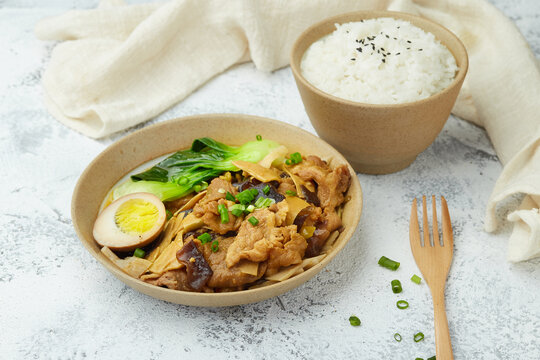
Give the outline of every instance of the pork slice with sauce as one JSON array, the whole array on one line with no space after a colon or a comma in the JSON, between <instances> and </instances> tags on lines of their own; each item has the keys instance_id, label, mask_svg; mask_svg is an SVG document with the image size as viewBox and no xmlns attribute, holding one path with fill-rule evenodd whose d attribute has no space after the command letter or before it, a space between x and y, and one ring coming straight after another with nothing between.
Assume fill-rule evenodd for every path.
<instances>
[{"instance_id":1,"label":"pork slice with sauce","mask_svg":"<svg viewBox=\"0 0 540 360\"><path fill-rule=\"evenodd\" d=\"M214 178L208 187L206 195L196 204L193 210L194 215L202 219L206 226L218 234L225 234L228 232L238 230L242 222L242 217L237 217L229 212L229 222L225 223L222 223L218 209L218 205L223 204L228 208L234 203L225 199L227 191L236 196L237 190L230 182L220 178Z\"/></svg>"},{"instance_id":2,"label":"pork slice with sauce","mask_svg":"<svg viewBox=\"0 0 540 360\"><path fill-rule=\"evenodd\" d=\"M217 252L212 252L210 243L203 244L197 239L194 240L199 250L203 255L213 272L213 273L206 285L212 288L219 288L223 289L236 288L240 288L244 285L254 282L262 277L266 270L266 261L259 264L257 275L252 275L242 272L237 266L227 267L225 259L228 249L235 239L234 237L227 237L215 236L214 239L218 241L219 244Z\"/></svg>"}]
</instances>

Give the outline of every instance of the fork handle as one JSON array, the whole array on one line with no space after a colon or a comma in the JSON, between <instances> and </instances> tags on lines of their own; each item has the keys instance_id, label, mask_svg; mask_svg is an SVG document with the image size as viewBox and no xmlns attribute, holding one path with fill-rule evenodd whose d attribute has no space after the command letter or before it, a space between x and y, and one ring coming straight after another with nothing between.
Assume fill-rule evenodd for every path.
<instances>
[{"instance_id":1,"label":"fork handle","mask_svg":"<svg viewBox=\"0 0 540 360\"><path fill-rule=\"evenodd\" d=\"M436 344L436 356L437 360L454 360L453 355L446 313L444 295L444 287L431 292L432 294L434 313L435 336Z\"/></svg>"}]
</instances>

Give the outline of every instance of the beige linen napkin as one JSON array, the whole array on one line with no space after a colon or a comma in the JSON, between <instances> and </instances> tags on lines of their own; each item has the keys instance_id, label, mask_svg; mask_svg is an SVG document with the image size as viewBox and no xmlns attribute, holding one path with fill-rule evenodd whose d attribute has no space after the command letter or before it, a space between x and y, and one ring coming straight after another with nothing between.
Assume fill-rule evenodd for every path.
<instances>
[{"instance_id":1,"label":"beige linen napkin","mask_svg":"<svg viewBox=\"0 0 540 360\"><path fill-rule=\"evenodd\" d=\"M35 30L39 39L63 41L55 47L48 68L42 76L48 110L61 122L86 135L98 138L150 119L184 98L206 81L237 63L250 60L261 70L270 71L287 65L290 50L295 39L308 26L326 17L354 10L385 9L414 13L441 23L459 36L467 48L470 59L469 72L453 112L460 117L485 127L501 161L505 166L489 200L485 225L487 231L497 230L496 204L511 195L519 193L527 194L520 208L508 216L515 224L509 243L508 260L521 261L540 255L540 118L540 73L533 55L525 41L511 21L484 0L396 0L392 1L362 0L298 0L294 1L276 0L174 0L168 2L126 6L119 0L102 1L97 9L70 12L39 22Z\"/></svg>"}]
</instances>

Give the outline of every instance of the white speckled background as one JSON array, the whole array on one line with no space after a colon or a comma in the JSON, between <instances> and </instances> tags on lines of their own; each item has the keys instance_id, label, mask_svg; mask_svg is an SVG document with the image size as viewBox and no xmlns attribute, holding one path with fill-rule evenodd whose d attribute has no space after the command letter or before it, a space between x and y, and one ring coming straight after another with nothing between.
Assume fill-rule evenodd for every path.
<instances>
[{"instance_id":1,"label":"white speckled background","mask_svg":"<svg viewBox=\"0 0 540 360\"><path fill-rule=\"evenodd\" d=\"M227 308L203 309L170 304L136 292L113 277L86 252L75 235L70 218L71 193L79 175L89 162L108 145L136 128L100 141L92 140L64 127L49 115L42 104L40 78L54 45L35 40L32 28L38 19L74 8L93 8L97 1L69 0L0 0L0 168L3 174L0 178L0 359L179 359L186 358L289 359L357 358L370 359L403 359L426 358L435 354L431 300L426 284L414 285L408 278L418 272L408 246L408 209L413 196L435 193L447 195L455 232L455 252L446 293L449 324L456 359L540 359L540 259L514 265L505 261L506 243L510 229L507 225L494 235L482 232L484 207L501 167L484 130L452 117L433 145L409 168L397 174L382 176L358 175L365 193L365 207L358 231L342 253L321 273L306 284L282 296L256 304ZM312 131L288 68L269 74L258 72L252 64L244 64L210 81L189 98L143 126L180 116L200 113L233 112L260 115L278 119ZM540 2L536 0L492 0L521 30L538 58L540 54ZM394 273L379 267L376 260L382 255L401 261L401 267ZM402 281L405 292L395 296L388 283L396 277ZM362 326L353 329L347 322L352 313L362 319ZM397 299L408 299L411 308L401 311L394 306ZM412 335L421 330L426 336L423 342L413 343ZM394 332L402 333L403 342L393 341Z\"/></svg>"}]
</instances>

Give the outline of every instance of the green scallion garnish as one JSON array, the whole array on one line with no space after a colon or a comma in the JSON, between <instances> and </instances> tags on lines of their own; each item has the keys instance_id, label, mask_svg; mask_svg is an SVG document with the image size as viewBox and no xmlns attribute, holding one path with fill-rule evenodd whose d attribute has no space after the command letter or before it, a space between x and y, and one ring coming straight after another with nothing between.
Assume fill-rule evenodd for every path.
<instances>
[{"instance_id":1,"label":"green scallion garnish","mask_svg":"<svg viewBox=\"0 0 540 360\"><path fill-rule=\"evenodd\" d=\"M392 260L384 256L383 256L379 259L378 264L386 268L394 271L398 269L400 265L400 263Z\"/></svg>"},{"instance_id":2,"label":"green scallion garnish","mask_svg":"<svg viewBox=\"0 0 540 360\"><path fill-rule=\"evenodd\" d=\"M434 356L427 359L428 360L436 360L436 356Z\"/></svg>"},{"instance_id":3,"label":"green scallion garnish","mask_svg":"<svg viewBox=\"0 0 540 360\"><path fill-rule=\"evenodd\" d=\"M354 326L358 326L362 323L361 322L359 318L355 316L350 316L349 319L350 325Z\"/></svg>"},{"instance_id":4,"label":"green scallion garnish","mask_svg":"<svg viewBox=\"0 0 540 360\"><path fill-rule=\"evenodd\" d=\"M136 248L133 254L133 256L140 258L143 258L145 256L145 252L144 250L140 248Z\"/></svg>"},{"instance_id":5,"label":"green scallion garnish","mask_svg":"<svg viewBox=\"0 0 540 360\"><path fill-rule=\"evenodd\" d=\"M417 284L420 284L421 282L421 278L415 274L411 277L411 281L412 281Z\"/></svg>"},{"instance_id":6,"label":"green scallion garnish","mask_svg":"<svg viewBox=\"0 0 540 360\"><path fill-rule=\"evenodd\" d=\"M417 342L422 341L424 338L424 334L421 332L417 332L419 333L414 334L414 341Z\"/></svg>"},{"instance_id":7,"label":"green scallion garnish","mask_svg":"<svg viewBox=\"0 0 540 360\"><path fill-rule=\"evenodd\" d=\"M226 200L232 201L235 202L236 200L236 199L233 194L228 191L226 193Z\"/></svg>"},{"instance_id":8,"label":"green scallion garnish","mask_svg":"<svg viewBox=\"0 0 540 360\"><path fill-rule=\"evenodd\" d=\"M409 303L407 301L403 300L398 300L396 304L399 309L405 309L409 307Z\"/></svg>"},{"instance_id":9,"label":"green scallion garnish","mask_svg":"<svg viewBox=\"0 0 540 360\"><path fill-rule=\"evenodd\" d=\"M259 197L254 204L255 208L261 208L268 207L275 203L275 200L269 198Z\"/></svg>"},{"instance_id":10,"label":"green scallion garnish","mask_svg":"<svg viewBox=\"0 0 540 360\"><path fill-rule=\"evenodd\" d=\"M257 136L256 134L256 140L258 141L262 141L262 136L258 134Z\"/></svg>"},{"instance_id":11,"label":"green scallion garnish","mask_svg":"<svg viewBox=\"0 0 540 360\"><path fill-rule=\"evenodd\" d=\"M219 204L218 207L218 213L220 214L221 222L222 223L228 223L229 221L229 216L228 211L225 205L223 204Z\"/></svg>"},{"instance_id":12,"label":"green scallion garnish","mask_svg":"<svg viewBox=\"0 0 540 360\"><path fill-rule=\"evenodd\" d=\"M291 190L287 190L286 193L286 195L291 196L297 196L297 193L296 192Z\"/></svg>"},{"instance_id":13,"label":"green scallion garnish","mask_svg":"<svg viewBox=\"0 0 540 360\"><path fill-rule=\"evenodd\" d=\"M422 358L415 358L415 360L425 360Z\"/></svg>"},{"instance_id":14,"label":"green scallion garnish","mask_svg":"<svg viewBox=\"0 0 540 360\"><path fill-rule=\"evenodd\" d=\"M266 185L263 189L263 193L266 195L268 195L269 191L270 193L270 189L269 185Z\"/></svg>"},{"instance_id":15,"label":"green scallion garnish","mask_svg":"<svg viewBox=\"0 0 540 360\"><path fill-rule=\"evenodd\" d=\"M252 218L251 216L248 220L253 226L257 226L259 224L259 220L256 218L252 216Z\"/></svg>"},{"instance_id":16,"label":"green scallion garnish","mask_svg":"<svg viewBox=\"0 0 540 360\"><path fill-rule=\"evenodd\" d=\"M167 210L166 211L166 219L169 220L172 218L173 214L171 211Z\"/></svg>"},{"instance_id":17,"label":"green scallion garnish","mask_svg":"<svg viewBox=\"0 0 540 360\"><path fill-rule=\"evenodd\" d=\"M300 153L298 152L296 152L290 155L290 162L293 164L298 164L302 162L302 157Z\"/></svg>"},{"instance_id":18,"label":"green scallion garnish","mask_svg":"<svg viewBox=\"0 0 540 360\"><path fill-rule=\"evenodd\" d=\"M229 208L229 210L233 215L237 217L242 216L245 210L245 206L240 204L235 204Z\"/></svg>"},{"instance_id":19,"label":"green scallion garnish","mask_svg":"<svg viewBox=\"0 0 540 360\"><path fill-rule=\"evenodd\" d=\"M255 210L255 206L254 205L250 205L246 207L245 211L246 213L250 213L254 211Z\"/></svg>"},{"instance_id":20,"label":"green scallion garnish","mask_svg":"<svg viewBox=\"0 0 540 360\"><path fill-rule=\"evenodd\" d=\"M211 235L208 233L204 233L200 235L196 238L200 240L202 244L205 244L211 241L212 239Z\"/></svg>"},{"instance_id":21,"label":"green scallion garnish","mask_svg":"<svg viewBox=\"0 0 540 360\"><path fill-rule=\"evenodd\" d=\"M396 279L391 281L391 285L393 293L401 293L402 291L402 287L400 281Z\"/></svg>"},{"instance_id":22,"label":"green scallion garnish","mask_svg":"<svg viewBox=\"0 0 540 360\"><path fill-rule=\"evenodd\" d=\"M242 204L246 205L252 202L258 194L258 190L251 188L253 189L248 189L241 192L236 195L236 199Z\"/></svg>"},{"instance_id":23,"label":"green scallion garnish","mask_svg":"<svg viewBox=\"0 0 540 360\"><path fill-rule=\"evenodd\" d=\"M394 339L399 342L401 342L402 338L402 337L399 333L395 333L394 335Z\"/></svg>"},{"instance_id":24,"label":"green scallion garnish","mask_svg":"<svg viewBox=\"0 0 540 360\"><path fill-rule=\"evenodd\" d=\"M211 244L211 251L213 252L217 252L219 249L219 244L218 240L214 240Z\"/></svg>"}]
</instances>

